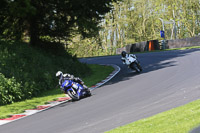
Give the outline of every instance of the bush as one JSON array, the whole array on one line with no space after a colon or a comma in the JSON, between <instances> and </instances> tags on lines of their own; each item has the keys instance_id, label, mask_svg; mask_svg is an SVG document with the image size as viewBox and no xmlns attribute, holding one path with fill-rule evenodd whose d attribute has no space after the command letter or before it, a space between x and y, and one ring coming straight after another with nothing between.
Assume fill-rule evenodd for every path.
<instances>
[{"instance_id":1,"label":"bush","mask_svg":"<svg viewBox=\"0 0 200 133\"><path fill-rule=\"evenodd\" d=\"M8 79L6 78L5 77L1 72L0 74L0 100L1 98L0 102L0 106L1 105L12 103L15 101L17 101L21 100L24 96L23 92L22 91L22 85L19 83L13 78Z\"/></svg>"},{"instance_id":2,"label":"bush","mask_svg":"<svg viewBox=\"0 0 200 133\"><path fill-rule=\"evenodd\" d=\"M0 41L0 70L1 76L0 87L2 94L0 98L1 104L5 104L10 103L21 100L30 98L37 95L43 91L50 89L54 89L57 85L58 81L55 76L55 74L59 69L65 73L69 73L82 78L90 74L91 72L88 66L79 62L76 58L71 56L64 51L58 50L62 48L60 48L54 53L52 53L53 49L50 50L45 48L46 49L33 48L29 46L29 45L25 43L15 42L10 42ZM14 90L17 90L15 94Z\"/></svg>"}]
</instances>

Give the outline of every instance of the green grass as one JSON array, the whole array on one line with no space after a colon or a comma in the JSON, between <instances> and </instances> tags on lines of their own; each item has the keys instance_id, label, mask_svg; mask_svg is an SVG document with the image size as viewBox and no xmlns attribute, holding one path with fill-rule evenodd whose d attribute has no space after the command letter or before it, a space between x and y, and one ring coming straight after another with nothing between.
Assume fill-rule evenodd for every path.
<instances>
[{"instance_id":1,"label":"green grass","mask_svg":"<svg viewBox=\"0 0 200 133\"><path fill-rule=\"evenodd\" d=\"M52 101L57 99L57 97L64 97L65 95L58 89L51 89L53 90L49 90L43 93L37 97L30 99L19 102L14 103L12 104L1 106L0 107L0 118L8 118L10 115L15 114L23 113L25 111L23 110L30 109L34 109L37 107L35 106L43 105L49 101Z\"/></svg>"},{"instance_id":2,"label":"green grass","mask_svg":"<svg viewBox=\"0 0 200 133\"><path fill-rule=\"evenodd\" d=\"M27 100L19 102L14 103L9 105L0 106L0 118L5 118L9 117L9 115L13 114L17 114L22 113L27 109L33 109L37 107L35 106L42 105L43 105L49 101L51 101L55 100L59 97L63 97L65 96L62 91L58 88L54 88L51 90L49 90L41 94L37 97ZM92 69L92 73L91 75L86 77L82 79L85 83L87 86L91 86L96 84L98 82L106 78L114 69L113 67L107 66L94 65L90 65L88 66Z\"/></svg>"},{"instance_id":3,"label":"green grass","mask_svg":"<svg viewBox=\"0 0 200 133\"><path fill-rule=\"evenodd\" d=\"M95 83L97 83L101 81L101 80L106 78L113 70L114 72L114 68L112 67L105 66L95 65L90 65L91 70L92 68L92 73L96 73L94 74L89 77L87 77L83 79L86 85L89 86L95 85Z\"/></svg>"},{"instance_id":4,"label":"green grass","mask_svg":"<svg viewBox=\"0 0 200 133\"><path fill-rule=\"evenodd\" d=\"M148 118L137 121L121 127L119 127L110 131L106 132L107 133L187 133L193 129L200 124L200 100L197 100L185 105L175 108L170 110L153 116Z\"/></svg>"},{"instance_id":5,"label":"green grass","mask_svg":"<svg viewBox=\"0 0 200 133\"><path fill-rule=\"evenodd\" d=\"M200 100L197 100L190 103L173 109L159 114L153 116L145 119L139 120L135 122L122 126L107 132L105 133L187 133L196 127L200 125ZM182 50L191 49L200 48L200 46L193 46L191 47L187 47L170 49L162 50L148 51L151 52L158 52L165 51L178 50ZM141 53L147 53L145 52L138 52Z\"/></svg>"},{"instance_id":6,"label":"green grass","mask_svg":"<svg viewBox=\"0 0 200 133\"><path fill-rule=\"evenodd\" d=\"M28 44L20 42L10 41L4 41L0 40L0 105L6 105L11 103L25 100L37 96L41 93L45 91L55 87L57 84L57 80L55 74L58 70L75 75L82 78L90 75L91 71L87 64L79 62L76 57L73 57L66 52L61 44L41 44L41 47L47 47L45 48L33 47Z\"/></svg>"}]
</instances>

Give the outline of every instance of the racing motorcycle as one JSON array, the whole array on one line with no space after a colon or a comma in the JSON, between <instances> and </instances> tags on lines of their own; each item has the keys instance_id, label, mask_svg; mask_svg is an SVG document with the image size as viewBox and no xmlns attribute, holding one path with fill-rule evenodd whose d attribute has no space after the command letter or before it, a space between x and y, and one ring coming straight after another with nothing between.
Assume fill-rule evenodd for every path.
<instances>
[{"instance_id":1,"label":"racing motorcycle","mask_svg":"<svg viewBox=\"0 0 200 133\"><path fill-rule=\"evenodd\" d=\"M66 94L70 95L68 96L71 97L72 100L75 101L79 100L81 98L91 96L91 91L88 89L86 89L80 84L68 79L66 79L61 85L61 87L65 93Z\"/></svg>"},{"instance_id":2,"label":"racing motorcycle","mask_svg":"<svg viewBox=\"0 0 200 133\"><path fill-rule=\"evenodd\" d=\"M133 70L134 70L138 73L140 73L142 70L142 68L138 60L137 61L137 57L135 55L134 57L130 55L131 56L129 56L125 58L124 59L124 64L128 65L128 67L132 69Z\"/></svg>"}]
</instances>

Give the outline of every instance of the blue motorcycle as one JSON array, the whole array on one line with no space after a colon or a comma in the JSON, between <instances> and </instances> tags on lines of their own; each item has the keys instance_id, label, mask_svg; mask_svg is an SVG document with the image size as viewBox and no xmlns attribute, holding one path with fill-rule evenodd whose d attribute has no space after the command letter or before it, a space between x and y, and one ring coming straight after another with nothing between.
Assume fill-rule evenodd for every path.
<instances>
[{"instance_id":1,"label":"blue motorcycle","mask_svg":"<svg viewBox=\"0 0 200 133\"><path fill-rule=\"evenodd\" d=\"M73 100L75 101L81 99L79 98L91 96L91 91L89 89L85 89L82 85L71 80L65 80L61 85L61 87L65 93L66 94L68 94L72 99Z\"/></svg>"}]
</instances>

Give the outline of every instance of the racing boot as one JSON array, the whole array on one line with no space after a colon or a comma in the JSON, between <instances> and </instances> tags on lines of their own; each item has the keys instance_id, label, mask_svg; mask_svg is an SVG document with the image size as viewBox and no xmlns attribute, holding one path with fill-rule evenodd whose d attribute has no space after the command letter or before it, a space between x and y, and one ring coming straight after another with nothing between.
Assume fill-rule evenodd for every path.
<instances>
[{"instance_id":1,"label":"racing boot","mask_svg":"<svg viewBox=\"0 0 200 133\"><path fill-rule=\"evenodd\" d=\"M91 96L91 92L89 88L85 85L83 83L83 86L86 92L86 96Z\"/></svg>"}]
</instances>

